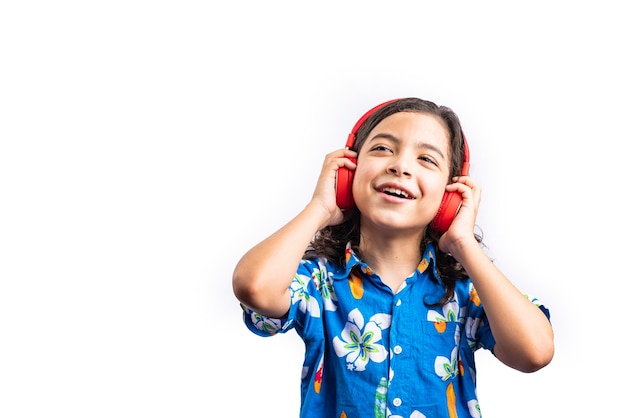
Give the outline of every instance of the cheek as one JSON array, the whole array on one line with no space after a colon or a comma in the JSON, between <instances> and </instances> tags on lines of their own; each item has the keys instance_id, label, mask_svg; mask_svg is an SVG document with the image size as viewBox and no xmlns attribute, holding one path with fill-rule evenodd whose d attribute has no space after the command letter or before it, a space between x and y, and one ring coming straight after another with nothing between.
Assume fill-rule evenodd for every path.
<instances>
[{"instance_id":1,"label":"cheek","mask_svg":"<svg viewBox=\"0 0 626 418\"><path fill-rule=\"evenodd\" d=\"M433 179L433 181L424 186L423 193L429 195L435 201L440 202L443 198L445 192L445 188L447 185L447 178L442 181L441 177L436 179Z\"/></svg>"},{"instance_id":2,"label":"cheek","mask_svg":"<svg viewBox=\"0 0 626 418\"><path fill-rule=\"evenodd\" d=\"M442 203L444 196L447 183L447 178L437 175L429 176L427 175L421 179L418 186L422 194L421 199L421 208L426 211L429 215L434 217Z\"/></svg>"},{"instance_id":3,"label":"cheek","mask_svg":"<svg viewBox=\"0 0 626 418\"><path fill-rule=\"evenodd\" d=\"M356 204L368 195L372 193L372 182L376 175L376 170L372 167L364 166L366 165L360 166L358 164L353 176L352 189L352 193Z\"/></svg>"},{"instance_id":4,"label":"cheek","mask_svg":"<svg viewBox=\"0 0 626 418\"><path fill-rule=\"evenodd\" d=\"M365 179L367 175L366 170L360 168L358 165L353 175L352 188L353 196L362 194L366 183Z\"/></svg>"}]
</instances>

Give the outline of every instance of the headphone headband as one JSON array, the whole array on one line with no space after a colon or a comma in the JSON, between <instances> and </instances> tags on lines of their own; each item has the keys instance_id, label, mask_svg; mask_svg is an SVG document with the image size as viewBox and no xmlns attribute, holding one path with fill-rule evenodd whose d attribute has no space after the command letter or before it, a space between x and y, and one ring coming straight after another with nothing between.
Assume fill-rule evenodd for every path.
<instances>
[{"instance_id":1,"label":"headphone headband","mask_svg":"<svg viewBox=\"0 0 626 418\"><path fill-rule=\"evenodd\" d=\"M347 142L345 147L351 150L354 143L356 133L361 126L371 115L384 106L390 103L400 100L401 99L394 99L387 101L376 106L371 109L367 112L357 121L352 130L348 136Z\"/></svg>"}]
</instances>

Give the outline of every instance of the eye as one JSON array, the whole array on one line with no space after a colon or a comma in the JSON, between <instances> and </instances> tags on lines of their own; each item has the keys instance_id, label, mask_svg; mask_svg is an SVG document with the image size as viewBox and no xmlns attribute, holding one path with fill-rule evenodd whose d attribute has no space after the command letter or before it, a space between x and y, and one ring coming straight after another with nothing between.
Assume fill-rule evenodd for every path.
<instances>
[{"instance_id":1,"label":"eye","mask_svg":"<svg viewBox=\"0 0 626 418\"><path fill-rule=\"evenodd\" d=\"M377 145L376 145L371 148L371 151L379 151L386 152L384 151L391 152L391 149L388 147L384 145L379 145L381 144Z\"/></svg>"},{"instance_id":2,"label":"eye","mask_svg":"<svg viewBox=\"0 0 626 418\"><path fill-rule=\"evenodd\" d=\"M419 156L418 159L432 165L437 166L438 166L438 162L434 159L427 155L421 155L423 156Z\"/></svg>"}]
</instances>

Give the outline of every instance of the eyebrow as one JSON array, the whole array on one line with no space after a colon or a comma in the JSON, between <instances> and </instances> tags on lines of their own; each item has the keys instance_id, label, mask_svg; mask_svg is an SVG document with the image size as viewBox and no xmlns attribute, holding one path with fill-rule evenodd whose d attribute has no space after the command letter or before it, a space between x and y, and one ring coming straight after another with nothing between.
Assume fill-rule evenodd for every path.
<instances>
[{"instance_id":1,"label":"eyebrow","mask_svg":"<svg viewBox=\"0 0 626 418\"><path fill-rule=\"evenodd\" d=\"M419 148L425 148L432 151L436 153L445 159L444 155L440 148L436 146L426 142L420 142L417 144ZM370 142L376 139L381 138L387 139L396 144L400 143L400 139L393 135L386 133L380 133L373 136L370 140Z\"/></svg>"}]
</instances>

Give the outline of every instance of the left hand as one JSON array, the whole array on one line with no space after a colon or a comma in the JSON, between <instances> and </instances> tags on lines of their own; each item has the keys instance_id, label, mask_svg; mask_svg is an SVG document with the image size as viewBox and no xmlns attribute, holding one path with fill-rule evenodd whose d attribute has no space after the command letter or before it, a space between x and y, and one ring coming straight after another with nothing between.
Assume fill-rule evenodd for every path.
<instances>
[{"instance_id":1,"label":"left hand","mask_svg":"<svg viewBox=\"0 0 626 418\"><path fill-rule=\"evenodd\" d=\"M482 191L481 187L468 176L453 177L453 183L446 186L446 192L457 192L461 194L462 198L461 206L458 212L447 231L441 237L439 243L439 248L443 251L454 255L455 251L462 248L463 244L469 242L476 244L476 240L474 234L474 230Z\"/></svg>"}]
</instances>

